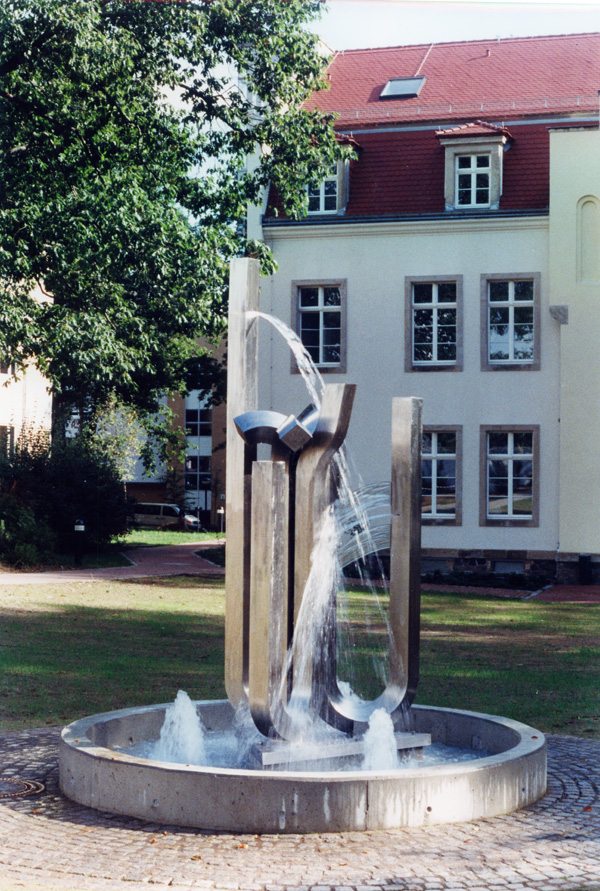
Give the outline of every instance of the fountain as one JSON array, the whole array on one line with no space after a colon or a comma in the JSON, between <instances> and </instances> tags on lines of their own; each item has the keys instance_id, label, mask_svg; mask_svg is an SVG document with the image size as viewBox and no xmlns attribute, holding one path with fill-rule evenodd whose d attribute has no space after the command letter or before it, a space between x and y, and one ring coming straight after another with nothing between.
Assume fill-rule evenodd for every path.
<instances>
[{"instance_id":1,"label":"fountain","mask_svg":"<svg viewBox=\"0 0 600 891\"><path fill-rule=\"evenodd\" d=\"M461 821L510 812L538 800L546 791L546 752L542 733L507 718L414 704L419 666L420 451L421 402L413 398L393 399L387 680L382 693L370 702L356 695L338 678L337 561L323 558L335 551L335 505L347 477L339 453L349 424L355 388L352 384L329 384L298 417L257 409L257 333L259 269L257 260L237 260L232 263L230 292L227 459L227 549L225 663L226 700L191 703L181 692L175 704L130 708L78 720L63 730L59 754L60 788L65 795L90 807L153 821L212 830L260 833L360 830ZM430 753L441 748L462 747L460 760ZM362 517L354 537L368 553ZM190 729L170 734L169 727Z\"/></svg>"}]
</instances>

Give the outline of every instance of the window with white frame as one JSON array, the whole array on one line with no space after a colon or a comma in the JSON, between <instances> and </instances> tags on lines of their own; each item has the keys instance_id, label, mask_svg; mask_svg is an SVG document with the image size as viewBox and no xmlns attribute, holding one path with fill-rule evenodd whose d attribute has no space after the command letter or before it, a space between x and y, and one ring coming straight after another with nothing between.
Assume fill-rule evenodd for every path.
<instances>
[{"instance_id":1,"label":"window with white frame","mask_svg":"<svg viewBox=\"0 0 600 891\"><path fill-rule=\"evenodd\" d=\"M460 472L461 432L460 428L446 427L438 428L426 427L423 433L422 456L422 487L421 512L423 521L445 521L457 524L461 521L460 498L461 477Z\"/></svg>"},{"instance_id":2,"label":"window with white frame","mask_svg":"<svg viewBox=\"0 0 600 891\"><path fill-rule=\"evenodd\" d=\"M293 282L293 288L297 317L297 332L304 346L315 364L322 370L345 371L345 281L329 282Z\"/></svg>"},{"instance_id":3,"label":"window with white frame","mask_svg":"<svg viewBox=\"0 0 600 891\"><path fill-rule=\"evenodd\" d=\"M437 131L437 136L445 151L444 196L446 211L470 211L474 210L491 211L499 209L503 188L503 158L513 141L511 136L506 129L479 123Z\"/></svg>"},{"instance_id":4,"label":"window with white frame","mask_svg":"<svg viewBox=\"0 0 600 891\"><path fill-rule=\"evenodd\" d=\"M462 312L462 277L451 279L436 277L411 277L406 279L406 321L405 370L449 369L460 370L462 366L461 332Z\"/></svg>"},{"instance_id":5,"label":"window with white frame","mask_svg":"<svg viewBox=\"0 0 600 891\"><path fill-rule=\"evenodd\" d=\"M485 452L484 461L485 469L481 479L484 484L484 502L481 519L483 525L523 523L537 525L539 512L538 503L539 486L538 481L539 448L538 444L539 430L538 426L507 428L495 426L482 429L482 452Z\"/></svg>"},{"instance_id":6,"label":"window with white frame","mask_svg":"<svg viewBox=\"0 0 600 891\"><path fill-rule=\"evenodd\" d=\"M328 174L320 184L308 186L308 214L335 213L338 208L338 167L335 163L330 169Z\"/></svg>"},{"instance_id":7,"label":"window with white frame","mask_svg":"<svg viewBox=\"0 0 600 891\"><path fill-rule=\"evenodd\" d=\"M533 362L534 343L533 341L534 317L533 281L529 280L510 281L490 281L488 285L489 335L488 339L489 359L490 363L507 362Z\"/></svg>"},{"instance_id":8,"label":"window with white frame","mask_svg":"<svg viewBox=\"0 0 600 891\"><path fill-rule=\"evenodd\" d=\"M491 370L505 368L523 370L536 370L540 368L540 274L482 276L482 370Z\"/></svg>"},{"instance_id":9,"label":"window with white frame","mask_svg":"<svg viewBox=\"0 0 600 891\"><path fill-rule=\"evenodd\" d=\"M456 203L459 208L489 207L491 202L490 191L491 157L489 153L478 154L460 154L456 156Z\"/></svg>"}]
</instances>

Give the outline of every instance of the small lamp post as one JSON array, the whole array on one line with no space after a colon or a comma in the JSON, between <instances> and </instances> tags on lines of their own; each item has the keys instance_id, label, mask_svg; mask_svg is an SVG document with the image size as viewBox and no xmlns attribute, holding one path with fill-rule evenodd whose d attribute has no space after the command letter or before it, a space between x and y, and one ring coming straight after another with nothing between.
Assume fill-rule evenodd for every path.
<instances>
[{"instance_id":1,"label":"small lamp post","mask_svg":"<svg viewBox=\"0 0 600 891\"><path fill-rule=\"evenodd\" d=\"M75 565L82 566L82 559L84 548L85 524L84 521L80 519L76 519L74 525L74 559Z\"/></svg>"},{"instance_id":2,"label":"small lamp post","mask_svg":"<svg viewBox=\"0 0 600 891\"><path fill-rule=\"evenodd\" d=\"M220 531L221 535L223 532L225 508L221 507L217 509L217 513L220 517Z\"/></svg>"}]
</instances>

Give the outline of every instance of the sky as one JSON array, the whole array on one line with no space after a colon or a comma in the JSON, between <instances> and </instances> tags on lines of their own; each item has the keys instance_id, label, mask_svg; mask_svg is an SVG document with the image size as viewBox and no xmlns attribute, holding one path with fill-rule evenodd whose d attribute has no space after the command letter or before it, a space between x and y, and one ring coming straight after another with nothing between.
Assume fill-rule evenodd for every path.
<instances>
[{"instance_id":1,"label":"sky","mask_svg":"<svg viewBox=\"0 0 600 891\"><path fill-rule=\"evenodd\" d=\"M327 10L313 28L333 50L358 48L509 37L575 33L595 31L600 32L600 2L593 0L571 3L510 0L499 2L491 0L361 0L327 0Z\"/></svg>"}]
</instances>

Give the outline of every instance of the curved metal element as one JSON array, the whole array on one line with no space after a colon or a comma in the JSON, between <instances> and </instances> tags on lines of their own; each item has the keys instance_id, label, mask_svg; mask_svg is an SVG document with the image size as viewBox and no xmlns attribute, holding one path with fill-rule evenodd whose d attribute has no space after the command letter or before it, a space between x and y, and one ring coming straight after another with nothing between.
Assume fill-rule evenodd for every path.
<instances>
[{"instance_id":1,"label":"curved metal element","mask_svg":"<svg viewBox=\"0 0 600 891\"><path fill-rule=\"evenodd\" d=\"M273 445L278 439L278 429L286 420L286 416L278 412L267 410L257 410L247 412L234 418L234 423L237 430L246 444L252 446L260 444Z\"/></svg>"},{"instance_id":2,"label":"curved metal element","mask_svg":"<svg viewBox=\"0 0 600 891\"><path fill-rule=\"evenodd\" d=\"M332 459L343 443L349 426L356 385L350 384L331 384L325 386L321 407L312 442L300 453L296 469L294 568L294 584L293 588L294 628L296 626L310 570L314 542L322 516L333 499ZM345 731L351 731L351 723L330 706L330 697L336 697L337 689L336 669L335 622L327 622L330 631L320 653L306 653L302 663L302 677L294 670L293 687L312 691L312 703L316 712L329 723ZM332 591L329 612L335 617L337 591Z\"/></svg>"},{"instance_id":3,"label":"curved metal element","mask_svg":"<svg viewBox=\"0 0 600 891\"><path fill-rule=\"evenodd\" d=\"M390 713L395 723L400 723L404 715L403 709L413 701L418 680L420 619L420 519L422 400L414 398L395 398L392 404L392 465L390 543L389 627L390 635L389 662L389 680L383 693L374 701L346 700L335 688L329 696L332 709L351 721L365 723L376 709L383 708ZM356 530L359 536L364 530Z\"/></svg>"}]
</instances>

